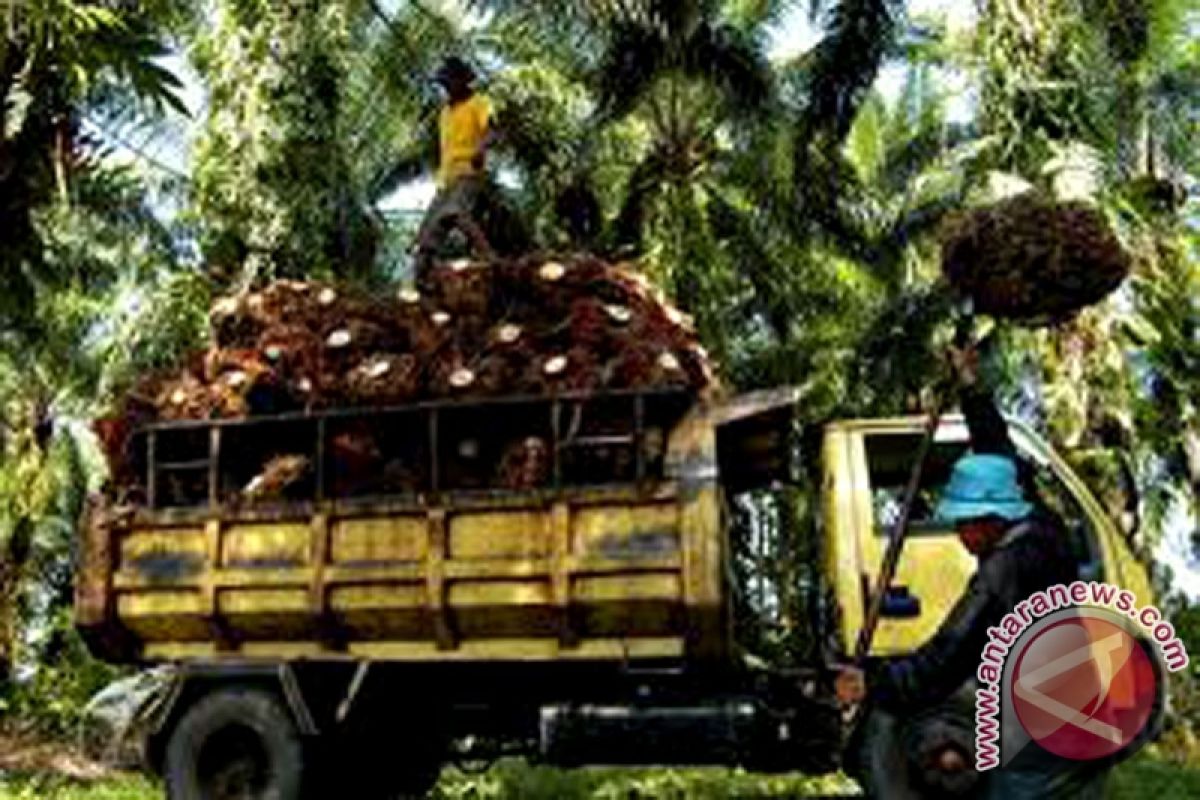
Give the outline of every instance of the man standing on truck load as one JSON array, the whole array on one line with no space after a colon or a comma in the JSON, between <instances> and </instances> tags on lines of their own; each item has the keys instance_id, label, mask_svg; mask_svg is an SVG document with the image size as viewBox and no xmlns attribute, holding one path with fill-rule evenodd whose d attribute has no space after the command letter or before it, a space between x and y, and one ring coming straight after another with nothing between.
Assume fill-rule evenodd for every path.
<instances>
[{"instance_id":1,"label":"man standing on truck load","mask_svg":"<svg viewBox=\"0 0 1200 800\"><path fill-rule=\"evenodd\" d=\"M439 114L439 166L436 178L438 191L422 222L416 244L418 273L428 266L437 239L448 227L457 227L466 235L476 255L488 257L493 253L485 235L473 216L484 182L487 152L494 140L494 133L491 127L491 104L485 96L475 91L476 72L462 58L452 56L445 59L436 74L436 81L447 95L447 102Z\"/></svg>"},{"instance_id":2,"label":"man standing on truck load","mask_svg":"<svg viewBox=\"0 0 1200 800\"><path fill-rule=\"evenodd\" d=\"M1078 565L1060 521L1036 501L1032 480L1009 437L1006 424L988 392L978 386L976 352L953 351L953 361L962 382L962 406L970 434L971 452L959 459L944 490L935 516L954 525L963 545L979 562L967 588L930 642L907 657L881 663L866 673L855 667L844 667L836 683L842 702L857 703L869 695L873 707L901 719L946 700L974 676L987 639L987 628L1000 626L1002 618L1033 593L1056 584L1068 584L1078 578ZM983 796L990 798L1101 798L1106 769L1097 762L1069 761L1031 744L1008 764L983 776ZM965 758L952 768L967 769Z\"/></svg>"}]
</instances>

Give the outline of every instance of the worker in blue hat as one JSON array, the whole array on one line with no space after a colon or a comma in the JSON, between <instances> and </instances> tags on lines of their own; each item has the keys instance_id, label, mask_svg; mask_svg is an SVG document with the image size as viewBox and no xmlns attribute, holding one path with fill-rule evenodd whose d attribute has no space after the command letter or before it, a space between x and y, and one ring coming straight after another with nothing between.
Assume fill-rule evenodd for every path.
<instances>
[{"instance_id":1,"label":"worker in blue hat","mask_svg":"<svg viewBox=\"0 0 1200 800\"><path fill-rule=\"evenodd\" d=\"M972 350L952 351L952 360L962 383L961 403L970 433L971 450L956 462L934 513L941 521L953 524L964 547L979 561L966 590L933 637L908 657L883 662L867 671L845 666L837 680L837 694L846 703L864 702L881 713L868 714L865 726L888 720L907 719L956 697L974 698L972 692L960 694L974 677L991 628L1000 626L1002 618L1035 592L1078 579L1079 567L1059 519L1037 500L1030 469L1018 456L1005 422L990 395L978 385L978 355ZM922 751L923 743L906 743L909 752L926 753L935 763L925 765L924 779L943 784L932 789L957 796L955 782L971 787L970 795L992 798L1050 798L1103 797L1103 766L1086 762L1069 762L1034 746L1000 769L976 777L968 748L973 742L973 730L964 737L954 734ZM891 756L867 733L859 756L865 769L876 769ZM920 797L928 792L904 787L895 797ZM968 746L958 753L943 742L956 740ZM892 740L885 746L894 751L898 745Z\"/></svg>"}]
</instances>

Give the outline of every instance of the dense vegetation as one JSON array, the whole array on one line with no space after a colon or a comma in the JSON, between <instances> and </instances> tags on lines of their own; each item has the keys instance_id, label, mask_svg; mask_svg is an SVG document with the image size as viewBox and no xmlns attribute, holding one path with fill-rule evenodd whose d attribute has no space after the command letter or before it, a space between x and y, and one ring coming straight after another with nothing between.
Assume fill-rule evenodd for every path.
<instances>
[{"instance_id":1,"label":"dense vegetation","mask_svg":"<svg viewBox=\"0 0 1200 800\"><path fill-rule=\"evenodd\" d=\"M948 213L1027 191L1094 202L1108 215L1137 262L1134 276L1113 299L1055 330L1000 330L986 364L1011 410L1030 418L1072 459L1152 563L1166 534L1179 538L1172 551L1195 566L1200 498L1200 59L1198 0L980 0L921 15L897 0L654 0L521 2L169 0L0 0L0 674L0 710L14 724L67 734L84 699L112 673L89 659L69 627L73 529L86 495L105 479L89 426L140 371L167 364L198 342L213 295L276 276L328 276L379 288L409 274L403 251L413 226L379 212L379 202L429 168L437 101L429 76L441 56L461 52L481 66L502 130L491 229L502 247L584 248L637 262L696 318L702 336L734 387L797 384L807 420L918 409L939 366L950 310L936 299L940 229ZM813 541L806 494L742 519L758 530L739 568L782 589L782 603L747 610L768 617L760 648L781 658L807 656L815 646L795 623L813 613ZM1165 753L1200 761L1200 702L1194 677L1180 679ZM1159 584L1192 653L1200 653L1200 614L1168 589L1171 576L1155 565ZM779 37L810 27L822 34L812 47L798 49ZM203 89L203 107L187 109L185 80ZM188 151L183 164L163 163L159 149Z\"/></svg>"}]
</instances>

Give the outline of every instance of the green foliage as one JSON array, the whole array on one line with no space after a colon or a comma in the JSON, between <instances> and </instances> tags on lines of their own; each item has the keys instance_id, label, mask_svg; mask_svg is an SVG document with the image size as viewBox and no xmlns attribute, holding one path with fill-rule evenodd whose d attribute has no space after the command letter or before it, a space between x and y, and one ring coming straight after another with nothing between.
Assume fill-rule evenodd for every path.
<instances>
[{"instance_id":1,"label":"green foliage","mask_svg":"<svg viewBox=\"0 0 1200 800\"><path fill-rule=\"evenodd\" d=\"M700 798L705 800L731 797L764 798L823 796L852 793L855 785L843 776L808 777L797 775L766 776L725 769L582 769L568 771L528 765L519 760L504 760L478 776L448 769L432 795L442 800L525 798L529 800L623 800L635 798Z\"/></svg>"},{"instance_id":2,"label":"green foliage","mask_svg":"<svg viewBox=\"0 0 1200 800\"><path fill-rule=\"evenodd\" d=\"M0 248L0 331L30 332L38 323L32 312L38 292L58 290L86 276L81 264L48 259L42 214L53 203L87 202L86 190L77 181L90 179L94 166L80 132L80 105L93 98L108 105L133 104L154 115L169 107L178 107L178 81L156 62L167 51L150 18L117 4L49 0L35 3L7 2L0 4L5 27L0 35L0 201L4 222L4 246Z\"/></svg>"},{"instance_id":3,"label":"green foliage","mask_svg":"<svg viewBox=\"0 0 1200 800\"><path fill-rule=\"evenodd\" d=\"M376 231L352 194L339 110L349 43L348 18L343 4L309 2L289 3L216 2L213 28L195 44L196 65L207 80L210 95L204 136L197 145L195 177L195 211L199 218L204 252L209 264L230 275L257 278L312 275L339 276L369 275L374 266Z\"/></svg>"},{"instance_id":4,"label":"green foliage","mask_svg":"<svg viewBox=\"0 0 1200 800\"><path fill-rule=\"evenodd\" d=\"M24 777L17 776L0 778L0 799L5 800L159 800L162 796L162 789L149 779L138 776L121 776L99 782L85 783L71 781L53 776L33 775Z\"/></svg>"},{"instance_id":5,"label":"green foliage","mask_svg":"<svg viewBox=\"0 0 1200 800\"><path fill-rule=\"evenodd\" d=\"M76 741L83 718L82 712L90 698L121 675L122 671L91 658L85 645L74 630L70 609L60 604L44 617L45 626L29 644L26 656L30 661L30 678L17 684L0 702L0 717L18 721L10 726L19 728L21 732L50 740Z\"/></svg>"},{"instance_id":6,"label":"green foliage","mask_svg":"<svg viewBox=\"0 0 1200 800\"><path fill-rule=\"evenodd\" d=\"M746 797L751 798L783 798L854 795L857 789L852 782L837 776L816 778L794 775L766 776L721 769L675 769L647 770L595 769L567 771L528 766L519 761L505 760L480 774L467 774L454 769L446 770L432 796L443 799L504 800L633 800L637 798L673 799ZM88 784L42 775L0 777L0 800L153 800L160 797L162 790L155 782L141 777L120 775ZM1184 767L1143 755L1117 767L1110 778L1107 796L1113 800L1184 800L1200 793L1200 772L1194 764Z\"/></svg>"}]
</instances>

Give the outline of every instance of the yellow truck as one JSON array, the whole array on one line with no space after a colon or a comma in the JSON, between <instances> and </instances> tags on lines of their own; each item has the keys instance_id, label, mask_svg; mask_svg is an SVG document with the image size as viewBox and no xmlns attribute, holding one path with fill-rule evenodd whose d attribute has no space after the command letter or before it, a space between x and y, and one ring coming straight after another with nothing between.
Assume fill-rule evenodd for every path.
<instances>
[{"instance_id":1,"label":"yellow truck","mask_svg":"<svg viewBox=\"0 0 1200 800\"><path fill-rule=\"evenodd\" d=\"M779 388L718 402L665 391L429 403L398 408L316 412L236 421L161 423L139 432L135 441L143 491L130 501L96 505L87 516L77 582L76 623L95 653L115 663L178 665L170 690L155 707L146 752L174 798L418 797L433 785L444 763L518 753L552 764L727 764L762 770L835 771L846 734L831 688L831 666L853 648L924 423L921 419L842 421L822 426L820 453L800 447L795 391ZM815 590L832 601L814 636L830 645L802 668L773 669L747 652L733 612L737 587L729 503L741 493L784 490L798 468L818 477L821 495L822 578ZM898 571L885 599L872 658L890 658L912 651L931 636L965 585L974 564L953 533L929 519L934 493L968 440L963 420L951 416L941 423ZM1043 492L1067 520L1083 574L1122 584L1149 602L1147 576L1087 488L1030 429L1013 422L1014 443L1035 466ZM513 439L544 442L544 463L524 466L539 478L504 489L481 477L476 465L495 463ZM283 493L264 497L239 490L256 481L263 453L302 455L312 467ZM366 481L345 453L346 438L366 429L395 457ZM912 786L939 784L903 754L909 736L896 736L897 762ZM971 750L943 724L924 731L923 746ZM882 794L895 777L867 769L861 778Z\"/></svg>"}]
</instances>

